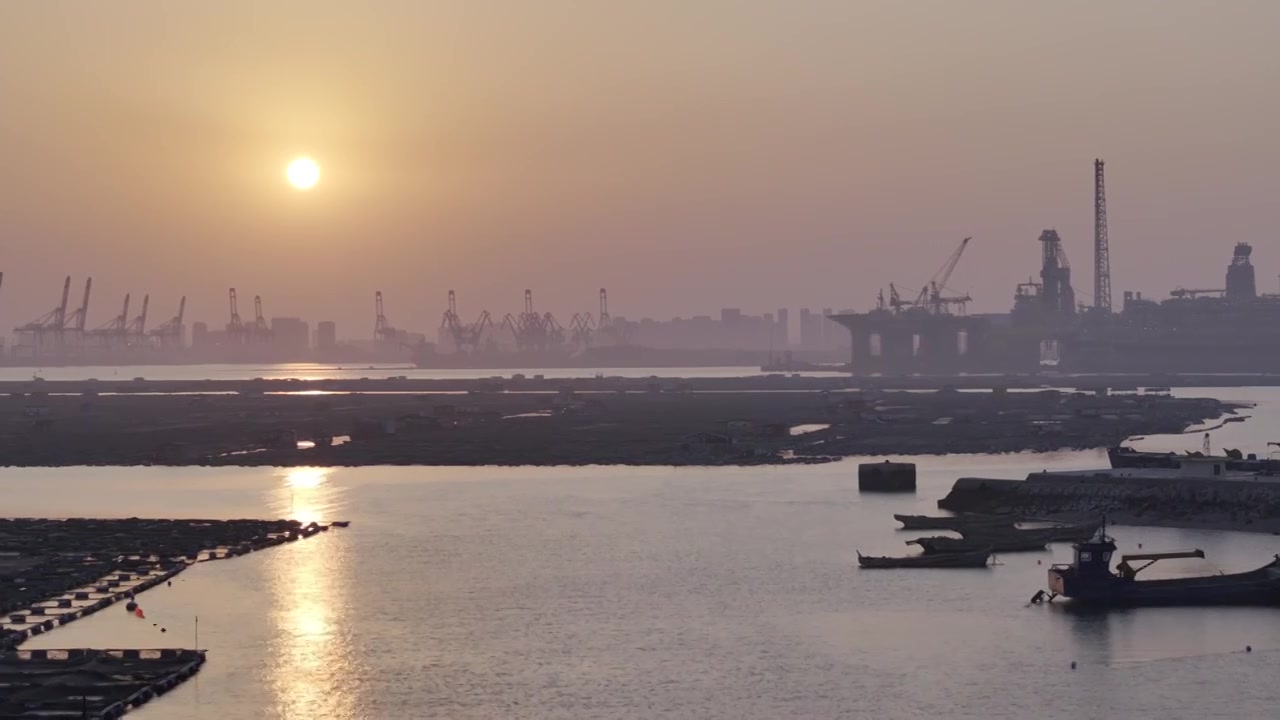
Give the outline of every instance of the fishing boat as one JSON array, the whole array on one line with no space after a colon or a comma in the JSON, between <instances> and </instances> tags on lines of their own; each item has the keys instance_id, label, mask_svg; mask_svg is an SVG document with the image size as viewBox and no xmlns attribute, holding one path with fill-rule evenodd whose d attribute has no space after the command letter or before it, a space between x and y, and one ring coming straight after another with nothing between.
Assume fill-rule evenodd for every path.
<instances>
[{"instance_id":1,"label":"fishing boat","mask_svg":"<svg viewBox=\"0 0 1280 720\"><path fill-rule=\"evenodd\" d=\"M960 532L967 528L983 526L1012 527L1017 519L1011 516L971 514L967 515L945 516L941 517L914 515L894 514L893 518L903 524L903 529L912 530L950 530Z\"/></svg>"},{"instance_id":2,"label":"fishing boat","mask_svg":"<svg viewBox=\"0 0 1280 720\"><path fill-rule=\"evenodd\" d=\"M1049 542L1041 536L1027 537L1015 535L994 535L978 538L957 538L941 536L928 537L907 541L909 545L919 545L925 555L961 553L970 553L985 550L989 552L1017 552L1045 550Z\"/></svg>"},{"instance_id":3,"label":"fishing boat","mask_svg":"<svg viewBox=\"0 0 1280 720\"><path fill-rule=\"evenodd\" d=\"M859 552L858 557L859 565L864 568L970 568L987 567L991 553L985 549L973 552L907 556L903 557L886 557L864 556Z\"/></svg>"},{"instance_id":4,"label":"fishing boat","mask_svg":"<svg viewBox=\"0 0 1280 720\"><path fill-rule=\"evenodd\" d=\"M1272 458L1260 458L1252 453L1246 454L1234 449L1225 450L1223 455L1211 455L1205 452L1188 452L1184 453L1140 451L1124 446L1108 448L1109 463L1113 469L1132 469L1136 468L1177 470L1181 468L1184 460L1200 458L1214 458L1222 460L1226 470L1241 472L1250 472L1272 474L1280 473L1280 459ZM1235 417L1223 422L1237 421Z\"/></svg>"},{"instance_id":5,"label":"fishing boat","mask_svg":"<svg viewBox=\"0 0 1280 720\"><path fill-rule=\"evenodd\" d=\"M1206 557L1201 549L1179 552L1129 554L1121 556L1114 573L1109 567L1117 546L1102 526L1091 540L1075 545L1073 563L1052 565L1048 572L1048 600L1061 596L1083 605L1106 607L1126 607L1180 605L1280 605L1280 555L1263 567L1248 572L1165 579L1139 580L1136 575L1159 560ZM1046 595L1041 590L1032 600L1037 603Z\"/></svg>"}]
</instances>

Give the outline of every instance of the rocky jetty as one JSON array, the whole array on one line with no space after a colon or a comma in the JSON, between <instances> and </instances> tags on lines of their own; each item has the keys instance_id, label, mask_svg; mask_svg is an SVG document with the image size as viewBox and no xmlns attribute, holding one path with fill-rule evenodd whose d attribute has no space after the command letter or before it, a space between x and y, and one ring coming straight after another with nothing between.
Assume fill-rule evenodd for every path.
<instances>
[{"instance_id":1,"label":"rocky jetty","mask_svg":"<svg viewBox=\"0 0 1280 720\"><path fill-rule=\"evenodd\" d=\"M1167 476L1124 477L1108 472L1093 473L1033 473L1023 480L959 478L947 496L937 502L940 508L956 512L1011 514L1041 517L1103 513L1109 521L1124 524L1266 532L1280 532L1280 479L1262 476L1225 479L1185 478L1171 474Z\"/></svg>"}]
</instances>

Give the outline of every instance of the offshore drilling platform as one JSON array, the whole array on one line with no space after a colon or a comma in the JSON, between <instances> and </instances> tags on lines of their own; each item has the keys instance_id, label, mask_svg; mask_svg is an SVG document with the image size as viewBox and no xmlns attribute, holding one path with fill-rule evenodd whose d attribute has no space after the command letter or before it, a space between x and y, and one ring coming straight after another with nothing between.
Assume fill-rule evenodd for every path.
<instances>
[{"instance_id":1,"label":"offshore drilling platform","mask_svg":"<svg viewBox=\"0 0 1280 720\"><path fill-rule=\"evenodd\" d=\"M965 315L966 296L949 296L946 284L968 240L913 300L903 299L892 284L888 302L882 296L874 311L832 316L851 333L851 370L856 374L919 373L936 374L1032 372L1048 369L1076 373L1280 373L1280 295L1258 294L1250 244L1237 243L1220 288L1174 290L1163 300L1143 298L1141 293L1124 292L1122 307L1113 311L1103 160L1094 160L1094 289L1092 306L1077 303L1070 267L1060 236L1051 228L1040 234L1040 277L1015 286L1012 310L1003 317Z\"/></svg>"}]
</instances>

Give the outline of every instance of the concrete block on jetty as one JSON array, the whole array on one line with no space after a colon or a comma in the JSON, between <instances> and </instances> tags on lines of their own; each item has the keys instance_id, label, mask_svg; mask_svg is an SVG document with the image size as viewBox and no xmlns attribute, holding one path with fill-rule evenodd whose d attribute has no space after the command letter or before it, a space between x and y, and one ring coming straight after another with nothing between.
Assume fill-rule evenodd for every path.
<instances>
[{"instance_id":1,"label":"concrete block on jetty","mask_svg":"<svg viewBox=\"0 0 1280 720\"><path fill-rule=\"evenodd\" d=\"M912 463L897 463L886 460L880 463L861 463L858 467L859 491L888 492L914 492L916 488L916 465Z\"/></svg>"},{"instance_id":2,"label":"concrete block on jetty","mask_svg":"<svg viewBox=\"0 0 1280 720\"><path fill-rule=\"evenodd\" d=\"M1190 478L1168 473L1099 471L1095 472L1052 472L1032 473L1024 480L967 477L958 479L946 497L938 501L938 507L955 512L1014 514L1032 517L1105 514L1111 521L1126 524L1265 532L1280 532L1280 477L1240 474L1220 479Z\"/></svg>"}]
</instances>

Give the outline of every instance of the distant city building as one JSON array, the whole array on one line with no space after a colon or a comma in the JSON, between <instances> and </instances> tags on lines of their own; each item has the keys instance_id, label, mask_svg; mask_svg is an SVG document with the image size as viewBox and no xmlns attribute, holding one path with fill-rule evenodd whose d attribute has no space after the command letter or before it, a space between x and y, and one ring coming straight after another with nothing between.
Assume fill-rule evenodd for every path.
<instances>
[{"instance_id":1,"label":"distant city building","mask_svg":"<svg viewBox=\"0 0 1280 720\"><path fill-rule=\"evenodd\" d=\"M334 321L321 321L316 325L315 342L316 349L325 350L331 349L337 345L336 324Z\"/></svg>"},{"instance_id":2,"label":"distant city building","mask_svg":"<svg viewBox=\"0 0 1280 720\"><path fill-rule=\"evenodd\" d=\"M822 347L823 331L822 325L824 320L821 315L813 312L808 308L800 308L799 346L804 349L817 349Z\"/></svg>"},{"instance_id":3,"label":"distant city building","mask_svg":"<svg viewBox=\"0 0 1280 720\"><path fill-rule=\"evenodd\" d=\"M206 322L199 321L192 324L192 347L197 348L209 346L210 342L208 335L208 326Z\"/></svg>"},{"instance_id":4,"label":"distant city building","mask_svg":"<svg viewBox=\"0 0 1280 720\"><path fill-rule=\"evenodd\" d=\"M621 316L614 316L614 325L625 330L629 343L646 347L677 349L712 349L767 350L779 346L776 321L772 315L756 316L743 314L739 309L727 308L721 311L719 319L705 315L661 321L648 318L632 322Z\"/></svg>"},{"instance_id":5,"label":"distant city building","mask_svg":"<svg viewBox=\"0 0 1280 720\"><path fill-rule=\"evenodd\" d=\"M306 351L310 345L310 331L308 323L301 319L293 317L271 318L271 329L274 337L273 341L276 348L286 351Z\"/></svg>"},{"instance_id":6,"label":"distant city building","mask_svg":"<svg viewBox=\"0 0 1280 720\"><path fill-rule=\"evenodd\" d=\"M779 346L786 346L790 344L789 320L789 311L785 308L778 308L776 315L776 323L777 327L776 332Z\"/></svg>"}]
</instances>

